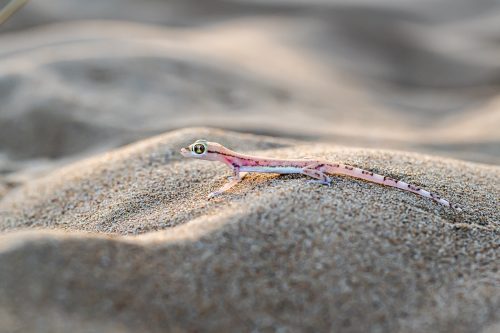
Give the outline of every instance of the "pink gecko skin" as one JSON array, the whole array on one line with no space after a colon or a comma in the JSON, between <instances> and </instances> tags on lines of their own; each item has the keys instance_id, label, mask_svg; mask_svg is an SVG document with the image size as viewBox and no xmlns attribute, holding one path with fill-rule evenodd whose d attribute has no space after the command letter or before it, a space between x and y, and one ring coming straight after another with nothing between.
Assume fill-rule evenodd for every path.
<instances>
[{"instance_id":1,"label":"pink gecko skin","mask_svg":"<svg viewBox=\"0 0 500 333\"><path fill-rule=\"evenodd\" d=\"M218 190L209 194L209 199L221 194L228 190L241 181L248 172L253 172L287 174L303 174L316 179L310 182L315 182L327 185L331 185L332 180L328 175L343 175L365 180L371 182L397 188L414 193L433 200L441 205L452 208L456 211L462 211L459 206L448 201L433 193L402 181L398 180L355 167L338 163L335 163L324 160L304 159L278 159L246 155L235 152L217 143L204 140L198 140L189 146L181 149L181 154L185 157L194 158L211 161L219 161L229 166L233 172L233 176L230 181Z\"/></svg>"}]
</instances>

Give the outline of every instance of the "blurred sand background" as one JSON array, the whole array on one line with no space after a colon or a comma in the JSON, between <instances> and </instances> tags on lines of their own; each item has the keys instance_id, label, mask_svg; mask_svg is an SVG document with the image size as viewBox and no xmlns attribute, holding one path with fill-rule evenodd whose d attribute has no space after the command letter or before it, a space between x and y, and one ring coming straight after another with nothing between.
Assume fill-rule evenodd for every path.
<instances>
[{"instance_id":1,"label":"blurred sand background","mask_svg":"<svg viewBox=\"0 0 500 333\"><path fill-rule=\"evenodd\" d=\"M32 0L0 28L0 320L0 332L249 331L500 332L500 289L498 271L500 172L500 1L278 0L107 0L97 1ZM177 149L201 137L217 141L236 149L274 156L322 156L414 182L462 205L467 210L458 215L412 194L343 178L331 189L305 187L303 177L252 176L223 199L206 202L206 194L221 185L228 173L222 166L181 159Z\"/></svg>"}]
</instances>

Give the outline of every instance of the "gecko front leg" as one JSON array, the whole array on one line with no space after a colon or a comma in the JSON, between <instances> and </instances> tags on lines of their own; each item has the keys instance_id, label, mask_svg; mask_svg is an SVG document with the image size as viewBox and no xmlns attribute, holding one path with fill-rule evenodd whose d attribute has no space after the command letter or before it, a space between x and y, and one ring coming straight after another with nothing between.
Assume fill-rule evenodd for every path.
<instances>
[{"instance_id":1,"label":"gecko front leg","mask_svg":"<svg viewBox=\"0 0 500 333\"><path fill-rule=\"evenodd\" d=\"M229 176L229 181L216 191L212 192L208 195L208 199L210 199L219 195L225 192L233 187L241 181L248 173L249 172L241 172L239 171L239 167L233 167L233 176Z\"/></svg>"},{"instance_id":2,"label":"gecko front leg","mask_svg":"<svg viewBox=\"0 0 500 333\"><path fill-rule=\"evenodd\" d=\"M308 166L302 169L302 174L306 175L310 177L315 178L315 180L310 180L309 183L319 183L325 185L331 186L332 180L327 174L322 171L321 170L322 165L320 164L313 164L315 165Z\"/></svg>"}]
</instances>

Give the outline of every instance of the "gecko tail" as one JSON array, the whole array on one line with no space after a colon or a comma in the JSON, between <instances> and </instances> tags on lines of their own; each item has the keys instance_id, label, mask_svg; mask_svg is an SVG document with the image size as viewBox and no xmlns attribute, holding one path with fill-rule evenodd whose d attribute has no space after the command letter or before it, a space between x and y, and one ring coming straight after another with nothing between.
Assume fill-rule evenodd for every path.
<instances>
[{"instance_id":1,"label":"gecko tail","mask_svg":"<svg viewBox=\"0 0 500 333\"><path fill-rule=\"evenodd\" d=\"M460 206L449 201L432 192L426 190L414 185L385 176L355 167L347 165L337 164L328 165L328 170L324 170L328 173L345 175L379 184L398 188L402 190L411 192L430 199L446 207L449 207L458 212L463 211Z\"/></svg>"}]
</instances>

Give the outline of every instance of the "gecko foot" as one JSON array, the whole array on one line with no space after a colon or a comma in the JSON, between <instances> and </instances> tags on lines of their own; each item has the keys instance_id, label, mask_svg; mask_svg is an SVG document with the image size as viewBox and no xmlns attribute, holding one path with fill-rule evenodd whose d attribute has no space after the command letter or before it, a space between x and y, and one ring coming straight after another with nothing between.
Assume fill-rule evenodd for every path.
<instances>
[{"instance_id":1,"label":"gecko foot","mask_svg":"<svg viewBox=\"0 0 500 333\"><path fill-rule=\"evenodd\" d=\"M230 178L229 182L224 185L216 191L212 192L209 194L207 199L210 199L220 195L227 191L240 182L248 173L249 172L242 172L238 175L232 176L232 178Z\"/></svg>"},{"instance_id":2,"label":"gecko foot","mask_svg":"<svg viewBox=\"0 0 500 333\"><path fill-rule=\"evenodd\" d=\"M209 200L218 196L222 194L222 192L218 191L214 191L216 192L212 192L208 194L207 199L209 199Z\"/></svg>"}]
</instances>

